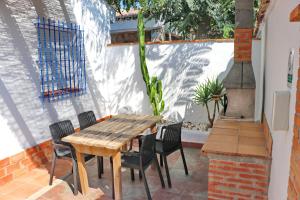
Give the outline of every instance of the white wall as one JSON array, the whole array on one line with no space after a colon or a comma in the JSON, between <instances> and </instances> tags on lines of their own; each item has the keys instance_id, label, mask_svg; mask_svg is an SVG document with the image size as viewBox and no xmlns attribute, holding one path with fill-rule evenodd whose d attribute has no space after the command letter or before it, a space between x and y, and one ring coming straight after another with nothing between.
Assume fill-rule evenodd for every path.
<instances>
[{"instance_id":1,"label":"white wall","mask_svg":"<svg viewBox=\"0 0 300 200\"><path fill-rule=\"evenodd\" d=\"M233 62L233 41L227 42L204 42L159 44L146 45L147 63L150 75L151 76L157 75L163 82L163 96L166 103L164 116L168 116L173 112L179 112L181 116L190 121L199 122L207 122L207 116L205 108L194 104L192 100L195 88L197 84L202 83L209 78L219 78L222 80L232 66ZM151 113L147 97L145 91L145 87L141 75L139 63L138 44L133 45L128 45L112 46L108 47L106 58L107 60L107 69L101 71L103 82L103 92L110 96L107 105L113 112L123 106L130 106L134 111L138 112ZM261 85L259 73L260 73L260 40L253 40L253 64L255 76L258 86ZM256 103L261 103L261 94L257 93ZM260 117L259 109L255 114Z\"/></svg>"},{"instance_id":2,"label":"white wall","mask_svg":"<svg viewBox=\"0 0 300 200\"><path fill-rule=\"evenodd\" d=\"M77 114L83 111L93 109L98 117L107 114L102 108L105 103L102 99L101 89L97 86L99 81L95 75L104 64L103 59L104 49L109 41L109 24L110 14L102 0L45 0L41 1L37 0L1 0L0 5L0 120L1 137L0 144L0 159L4 158L19 152L28 147L32 146L50 138L49 130L48 128L49 124L62 119L71 119L75 126L78 126ZM87 56L88 86L88 91L87 95L54 103L42 103L39 98L39 71L36 63L37 57L37 39L36 30L33 24L33 20L37 20L37 15L46 16L55 19L76 22L85 28L85 36Z\"/></svg>"},{"instance_id":3,"label":"white wall","mask_svg":"<svg viewBox=\"0 0 300 200\"><path fill-rule=\"evenodd\" d=\"M269 125L271 126L273 95L275 91L282 90L289 90L287 87L287 73L289 49L295 47L296 53L294 72L294 82L291 90L290 113L290 122L289 131L277 131L271 130L273 141L273 150L272 155L273 157L271 169L271 174L269 192L269 199L274 200L283 199L287 199L287 189L289 173L290 161L291 143L292 143L294 115L295 111L295 98L297 74L297 70L299 65L298 50L300 46L300 34L299 23L289 23L289 15L291 11L299 2L299 0L292 0L288 1L284 0L278 0L276 1L271 1L271 4L269 8L269 12L266 23L266 50L265 58L266 56L265 65L265 98L264 111Z\"/></svg>"}]
</instances>

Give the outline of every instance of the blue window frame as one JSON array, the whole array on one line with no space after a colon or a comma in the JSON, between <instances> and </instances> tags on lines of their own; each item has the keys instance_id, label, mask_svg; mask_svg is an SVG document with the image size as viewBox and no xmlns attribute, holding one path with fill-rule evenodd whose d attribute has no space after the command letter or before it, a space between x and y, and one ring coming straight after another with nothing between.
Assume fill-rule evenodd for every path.
<instances>
[{"instance_id":1,"label":"blue window frame","mask_svg":"<svg viewBox=\"0 0 300 200\"><path fill-rule=\"evenodd\" d=\"M38 39L38 62L40 73L40 96L43 100L47 99L48 101L62 99L73 96L78 96L86 93L87 84L86 75L84 36L84 31L79 25L72 23L68 23L42 18L39 17L36 23Z\"/></svg>"}]
</instances>

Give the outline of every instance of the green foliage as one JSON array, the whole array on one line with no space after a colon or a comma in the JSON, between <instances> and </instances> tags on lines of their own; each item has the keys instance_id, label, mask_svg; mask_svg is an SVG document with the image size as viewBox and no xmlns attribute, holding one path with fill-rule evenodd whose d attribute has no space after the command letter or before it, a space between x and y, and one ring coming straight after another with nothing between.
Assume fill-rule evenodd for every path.
<instances>
[{"instance_id":1,"label":"green foliage","mask_svg":"<svg viewBox=\"0 0 300 200\"><path fill-rule=\"evenodd\" d=\"M207 82L203 83L198 85L195 91L195 94L193 99L195 103L199 105L203 105L203 106L209 103L211 99L211 94L208 80Z\"/></svg>"},{"instance_id":2,"label":"green foliage","mask_svg":"<svg viewBox=\"0 0 300 200\"><path fill-rule=\"evenodd\" d=\"M210 93L212 97L217 96L223 96L225 93L225 89L223 83L217 79L212 79L214 80L208 80L207 83L208 81L208 85L210 92Z\"/></svg>"},{"instance_id":3,"label":"green foliage","mask_svg":"<svg viewBox=\"0 0 300 200\"><path fill-rule=\"evenodd\" d=\"M153 76L150 81L150 79L147 66L146 64L145 47L145 41L144 20L142 12L142 11L139 11L138 16L138 27L139 45L140 65L144 82L145 82L147 91L154 115L160 115L164 110L164 106L165 104L163 99L162 86L162 81L160 80L155 76Z\"/></svg>"},{"instance_id":4,"label":"green foliage","mask_svg":"<svg viewBox=\"0 0 300 200\"><path fill-rule=\"evenodd\" d=\"M170 32L175 31L182 35L186 39L215 38L233 38L233 33L235 21L235 0L159 0L157 4L152 4L145 8L145 12L149 17L164 21ZM258 0L254 0L254 12L256 13L259 5Z\"/></svg>"},{"instance_id":5,"label":"green foliage","mask_svg":"<svg viewBox=\"0 0 300 200\"><path fill-rule=\"evenodd\" d=\"M150 92L151 90L149 98L152 106L154 116L155 115L160 115L160 113L164 111L164 108L165 104L163 99L162 98L162 84L161 80L158 80L155 76L151 78L150 89L151 87Z\"/></svg>"},{"instance_id":6,"label":"green foliage","mask_svg":"<svg viewBox=\"0 0 300 200\"><path fill-rule=\"evenodd\" d=\"M186 39L215 38L232 38L235 22L235 0L106 0L118 13L122 9L128 10L133 7L134 8L142 9L144 14L148 18L154 18L165 22L167 30L177 32ZM255 16L258 9L260 0L254 0L254 16L253 23L255 20Z\"/></svg>"},{"instance_id":7,"label":"green foliage","mask_svg":"<svg viewBox=\"0 0 300 200\"><path fill-rule=\"evenodd\" d=\"M140 65L143 78L144 81L146 85L147 93L149 96L150 94L150 80L148 70L146 63L145 48L145 36L144 25L144 21L142 12L139 12L138 15L138 33L139 47Z\"/></svg>"},{"instance_id":8,"label":"green foliage","mask_svg":"<svg viewBox=\"0 0 300 200\"><path fill-rule=\"evenodd\" d=\"M220 111L219 110L219 103L224 106L224 110L226 105L224 105L225 100L224 97L226 98L225 94L226 92L224 87L222 83L218 79L214 79L212 80L208 79L205 83L199 84L196 88L193 100L196 104L207 107L206 108L209 122L210 122L210 126L211 128L213 126L214 118L215 120L216 110ZM212 101L214 101L214 108L213 112L211 116L208 104Z\"/></svg>"}]
</instances>

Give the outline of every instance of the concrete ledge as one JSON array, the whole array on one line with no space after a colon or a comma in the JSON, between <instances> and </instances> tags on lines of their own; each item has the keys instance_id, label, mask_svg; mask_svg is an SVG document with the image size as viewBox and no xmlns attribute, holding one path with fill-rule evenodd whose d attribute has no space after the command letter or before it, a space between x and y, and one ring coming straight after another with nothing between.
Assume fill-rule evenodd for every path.
<instances>
[{"instance_id":1,"label":"concrete ledge","mask_svg":"<svg viewBox=\"0 0 300 200\"><path fill-rule=\"evenodd\" d=\"M183 40L165 41L152 42L148 42L144 43L147 45L160 44L162 45L167 44L173 44L190 43L201 43L214 42L218 43L227 42L232 42L235 40L231 39L202 39L200 40ZM109 44L106 46L116 46L133 45L138 45L138 42L135 42L131 43L119 43Z\"/></svg>"}]
</instances>

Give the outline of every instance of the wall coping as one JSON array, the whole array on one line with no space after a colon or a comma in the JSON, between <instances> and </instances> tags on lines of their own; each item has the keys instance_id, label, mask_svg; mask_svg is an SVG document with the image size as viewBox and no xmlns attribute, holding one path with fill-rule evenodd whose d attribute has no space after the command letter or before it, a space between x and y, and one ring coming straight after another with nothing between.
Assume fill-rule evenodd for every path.
<instances>
[{"instance_id":1,"label":"wall coping","mask_svg":"<svg viewBox=\"0 0 300 200\"><path fill-rule=\"evenodd\" d=\"M234 41L233 37L232 39L209 39L191 40L181 40L165 41L151 42L147 42L144 44L149 45L159 45L176 44L193 43L205 43L210 42L221 43L225 43L234 42ZM109 44L106 46L110 47L119 46L123 46L138 45L138 42L133 42L131 43L119 43ZM251 39L259 41L261 39L255 38Z\"/></svg>"},{"instance_id":2,"label":"wall coping","mask_svg":"<svg viewBox=\"0 0 300 200\"><path fill-rule=\"evenodd\" d=\"M198 43L215 42L232 42L235 40L233 39L200 39L198 40L179 40L165 41L149 42L145 42L146 45L150 45L159 44L163 45L166 44L173 44L190 43ZM106 46L115 46L132 45L136 45L139 43L137 42L133 42L131 43L119 43L109 44Z\"/></svg>"}]
</instances>

